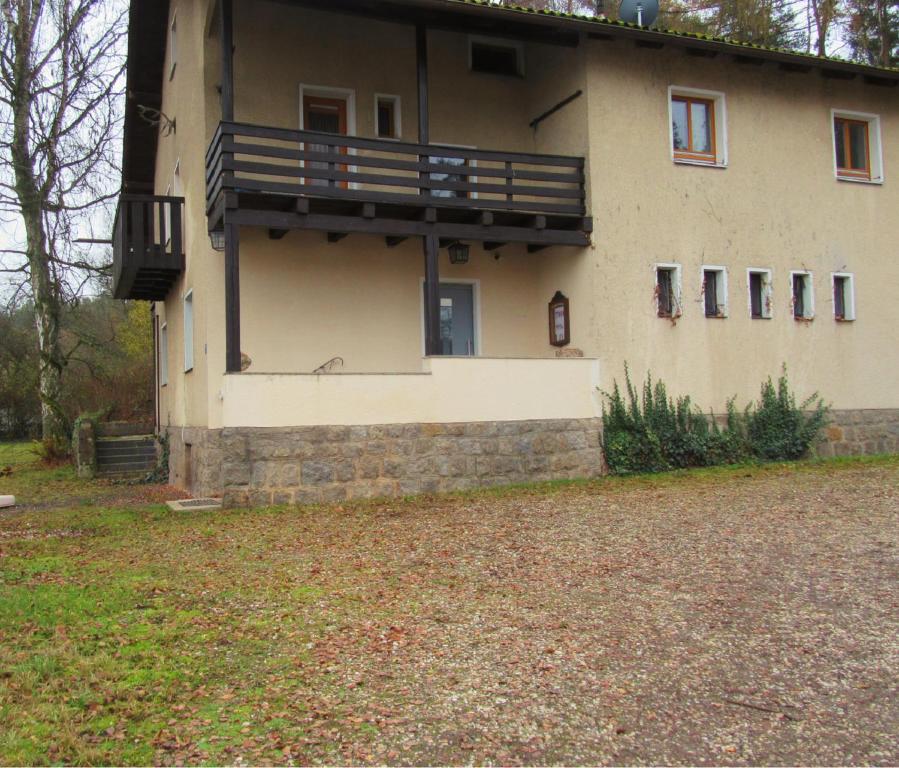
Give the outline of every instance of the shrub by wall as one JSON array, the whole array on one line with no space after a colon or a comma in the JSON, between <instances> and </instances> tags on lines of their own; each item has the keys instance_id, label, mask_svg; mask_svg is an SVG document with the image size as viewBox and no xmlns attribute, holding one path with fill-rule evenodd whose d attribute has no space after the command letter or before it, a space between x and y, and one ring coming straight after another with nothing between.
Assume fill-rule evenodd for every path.
<instances>
[{"instance_id":1,"label":"shrub by wall","mask_svg":"<svg viewBox=\"0 0 899 768\"><path fill-rule=\"evenodd\" d=\"M827 409L816 393L798 406L789 388L785 370L775 387L770 378L762 387L759 401L748 406L742 414L737 411L734 400L728 401L725 425L720 425L713 415L706 416L692 402L690 396L682 396L675 400L669 397L663 381L653 382L650 374L639 393L632 382L626 367L624 395L616 381L603 412L603 447L607 464L612 474L627 474L736 463L752 459L767 461L796 459L806 454L826 421Z\"/></svg>"}]
</instances>

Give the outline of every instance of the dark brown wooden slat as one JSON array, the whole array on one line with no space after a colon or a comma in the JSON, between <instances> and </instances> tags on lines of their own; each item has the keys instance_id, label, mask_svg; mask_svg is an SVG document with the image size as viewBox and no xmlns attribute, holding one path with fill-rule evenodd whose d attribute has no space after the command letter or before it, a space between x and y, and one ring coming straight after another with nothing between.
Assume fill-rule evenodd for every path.
<instances>
[{"instance_id":1,"label":"dark brown wooden slat","mask_svg":"<svg viewBox=\"0 0 899 768\"><path fill-rule=\"evenodd\" d=\"M560 245L584 247L590 244L589 236L579 231L554 229L538 230L529 227L497 226L486 228L476 224L441 222L433 224L414 220L384 219L369 220L359 217L319 214L300 215L284 212L239 209L231 214L234 224L275 229L305 229L328 232L340 232L399 237L422 237L432 233L435 237L479 242L528 243L547 246Z\"/></svg>"},{"instance_id":2,"label":"dark brown wooden slat","mask_svg":"<svg viewBox=\"0 0 899 768\"><path fill-rule=\"evenodd\" d=\"M509 162L501 168L480 165L462 166L414 160L399 160L377 156L342 153L313 152L300 149L266 145L240 143L232 141L225 149L239 155L266 157L288 160L315 162L337 162L338 164L373 167L406 171L413 173L424 171L462 175L580 184L585 180L581 170L560 172L519 169Z\"/></svg>"},{"instance_id":3,"label":"dark brown wooden slat","mask_svg":"<svg viewBox=\"0 0 899 768\"><path fill-rule=\"evenodd\" d=\"M505 185L489 184L478 182L456 182L442 179L403 177L316 168L284 166L235 160L225 157L222 162L223 170L231 170L238 174L245 174L319 179L331 182L337 181L394 187L425 188L429 189L458 191L476 194L498 194L571 199L581 199L583 195L581 189L571 189L522 185L515 185L509 182Z\"/></svg>"},{"instance_id":4,"label":"dark brown wooden slat","mask_svg":"<svg viewBox=\"0 0 899 768\"><path fill-rule=\"evenodd\" d=\"M523 213L552 213L578 215L583 215L585 210L583 205L540 202L523 200L510 203L504 200L493 199L447 198L424 195L401 194L384 192L315 186L248 179L241 179L239 184L235 184L235 189L239 191L280 194L285 195L311 195L324 198L385 203L432 205L439 207L519 211Z\"/></svg>"},{"instance_id":5,"label":"dark brown wooden slat","mask_svg":"<svg viewBox=\"0 0 899 768\"><path fill-rule=\"evenodd\" d=\"M463 149L432 144L418 144L362 138L353 136L275 128L245 124L228 123L223 130L224 135L245 136L252 138L278 139L291 142L321 144L328 146L349 147L379 151L389 153L399 153L501 162L508 161L536 165L555 165L566 167L584 168L584 159L580 157L475 149Z\"/></svg>"}]
</instances>

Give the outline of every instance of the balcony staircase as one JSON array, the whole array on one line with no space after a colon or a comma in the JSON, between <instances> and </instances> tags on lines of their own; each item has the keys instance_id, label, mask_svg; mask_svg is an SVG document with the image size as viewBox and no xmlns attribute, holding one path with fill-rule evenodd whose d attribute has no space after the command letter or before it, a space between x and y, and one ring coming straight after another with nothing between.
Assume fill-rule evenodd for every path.
<instances>
[{"instance_id":1,"label":"balcony staircase","mask_svg":"<svg viewBox=\"0 0 899 768\"><path fill-rule=\"evenodd\" d=\"M96 445L97 477L107 479L142 480L157 467L157 454L155 437L151 434L119 437L99 437Z\"/></svg>"}]
</instances>

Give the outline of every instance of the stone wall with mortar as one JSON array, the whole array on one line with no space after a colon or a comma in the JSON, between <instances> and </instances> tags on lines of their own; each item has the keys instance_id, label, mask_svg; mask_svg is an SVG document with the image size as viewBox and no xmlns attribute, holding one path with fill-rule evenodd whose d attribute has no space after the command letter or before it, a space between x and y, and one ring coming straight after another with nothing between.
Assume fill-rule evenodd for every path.
<instances>
[{"instance_id":1,"label":"stone wall with mortar","mask_svg":"<svg viewBox=\"0 0 899 768\"><path fill-rule=\"evenodd\" d=\"M169 428L165 431L169 441L169 473L170 483L191 493L196 496L221 496L223 492L222 473L221 430L213 430L197 427ZM187 445L191 447L188 467Z\"/></svg>"},{"instance_id":2,"label":"stone wall with mortar","mask_svg":"<svg viewBox=\"0 0 899 768\"><path fill-rule=\"evenodd\" d=\"M259 506L269 504L302 504L451 491L542 480L598 476L602 472L599 419L534 421L273 428L224 428L219 439L225 506Z\"/></svg>"},{"instance_id":3,"label":"stone wall with mortar","mask_svg":"<svg viewBox=\"0 0 899 768\"><path fill-rule=\"evenodd\" d=\"M858 455L868 455L884 453L899 453L899 409L864 409L860 410L840 410L831 412L829 425L824 430L821 441L816 448L817 455L823 457Z\"/></svg>"},{"instance_id":4,"label":"stone wall with mortar","mask_svg":"<svg viewBox=\"0 0 899 768\"><path fill-rule=\"evenodd\" d=\"M171 483L200 496L224 496L226 506L261 506L271 504L303 504L459 490L542 480L598 476L604 471L600 447L601 420L595 419L445 424L407 424L364 426L324 426L275 428L169 429ZM899 452L899 409L833 411L815 452L823 457ZM186 445L192 445L188 470Z\"/></svg>"}]
</instances>

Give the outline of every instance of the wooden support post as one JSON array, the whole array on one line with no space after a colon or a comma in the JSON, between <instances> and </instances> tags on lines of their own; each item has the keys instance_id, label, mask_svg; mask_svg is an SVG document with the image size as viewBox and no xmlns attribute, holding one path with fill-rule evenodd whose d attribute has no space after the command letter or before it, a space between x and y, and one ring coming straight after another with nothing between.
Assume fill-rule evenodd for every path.
<instances>
[{"instance_id":1,"label":"wooden support post","mask_svg":"<svg viewBox=\"0 0 899 768\"><path fill-rule=\"evenodd\" d=\"M221 104L222 120L228 122L234 120L234 92L233 69L233 0L220 0L221 22L220 35L222 63L221 68Z\"/></svg>"},{"instance_id":2,"label":"wooden support post","mask_svg":"<svg viewBox=\"0 0 899 768\"><path fill-rule=\"evenodd\" d=\"M435 235L428 235L423 238L425 262L424 306L425 310L425 351L428 356L441 354L440 334L439 265L439 238Z\"/></svg>"},{"instance_id":3,"label":"wooden support post","mask_svg":"<svg viewBox=\"0 0 899 768\"><path fill-rule=\"evenodd\" d=\"M419 23L416 27L416 63L418 107L418 143L426 146L429 142L429 100L427 27ZM430 175L422 170L419 174L420 180L425 181ZM423 187L418 191L423 195L430 195L430 188ZM429 156L419 156L420 162L425 163L429 162Z\"/></svg>"},{"instance_id":4,"label":"wooden support post","mask_svg":"<svg viewBox=\"0 0 899 768\"><path fill-rule=\"evenodd\" d=\"M239 268L239 225L228 223L226 211L225 236L225 303L226 369L227 373L239 373L241 369L240 293Z\"/></svg>"}]
</instances>

